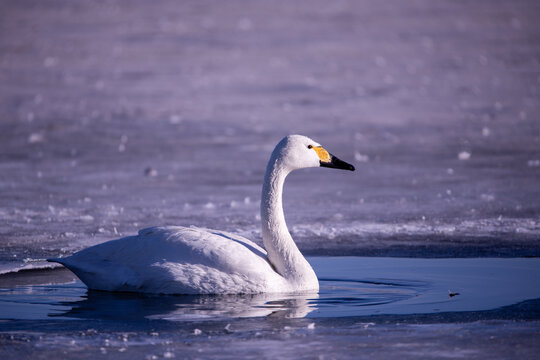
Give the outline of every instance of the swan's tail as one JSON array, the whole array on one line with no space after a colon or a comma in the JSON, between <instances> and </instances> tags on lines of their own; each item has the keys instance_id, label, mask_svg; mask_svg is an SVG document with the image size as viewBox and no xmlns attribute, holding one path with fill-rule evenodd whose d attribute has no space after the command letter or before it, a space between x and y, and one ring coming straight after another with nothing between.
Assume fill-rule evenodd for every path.
<instances>
[{"instance_id":1,"label":"swan's tail","mask_svg":"<svg viewBox=\"0 0 540 360\"><path fill-rule=\"evenodd\" d=\"M73 273L86 284L88 285L85 280L84 271L81 270L78 266L74 264L69 261L70 257L66 257L64 258L53 258L45 259L49 262L53 262L58 263L62 265Z\"/></svg>"},{"instance_id":2,"label":"swan's tail","mask_svg":"<svg viewBox=\"0 0 540 360\"><path fill-rule=\"evenodd\" d=\"M59 263L63 265L64 265L64 264L62 260L64 259L60 258L50 258L45 260L48 262L54 262Z\"/></svg>"},{"instance_id":3,"label":"swan's tail","mask_svg":"<svg viewBox=\"0 0 540 360\"><path fill-rule=\"evenodd\" d=\"M137 289L137 281L132 279L137 279L137 274L132 270L119 264L112 264L105 261L85 261L76 255L62 258L51 258L46 261L59 263L68 269L73 273L90 289L95 290L118 291L131 291L131 288ZM134 283L136 285L130 285Z\"/></svg>"}]
</instances>

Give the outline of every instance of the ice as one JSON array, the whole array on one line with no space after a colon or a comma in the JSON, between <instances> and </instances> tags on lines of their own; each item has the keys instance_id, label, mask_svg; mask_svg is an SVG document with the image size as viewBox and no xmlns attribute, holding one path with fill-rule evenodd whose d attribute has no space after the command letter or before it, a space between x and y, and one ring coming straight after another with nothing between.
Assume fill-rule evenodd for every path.
<instances>
[{"instance_id":1,"label":"ice","mask_svg":"<svg viewBox=\"0 0 540 360\"><path fill-rule=\"evenodd\" d=\"M375 59L375 64L380 67L385 67L387 62L385 58L381 56L376 56Z\"/></svg>"},{"instance_id":2,"label":"ice","mask_svg":"<svg viewBox=\"0 0 540 360\"><path fill-rule=\"evenodd\" d=\"M156 177L158 175L158 171L157 170L150 167L147 167L144 172L146 176L151 177Z\"/></svg>"},{"instance_id":3,"label":"ice","mask_svg":"<svg viewBox=\"0 0 540 360\"><path fill-rule=\"evenodd\" d=\"M172 114L174 115L170 115L169 120L171 124L177 124L181 123L182 119L180 115L176 114Z\"/></svg>"},{"instance_id":4,"label":"ice","mask_svg":"<svg viewBox=\"0 0 540 360\"><path fill-rule=\"evenodd\" d=\"M53 67L57 65L58 61L55 57L46 57L43 62L43 66L47 68L49 68Z\"/></svg>"},{"instance_id":5,"label":"ice","mask_svg":"<svg viewBox=\"0 0 540 360\"><path fill-rule=\"evenodd\" d=\"M355 160L358 162L368 162L369 160L369 156L367 155L361 154L360 152L356 151L354 155Z\"/></svg>"},{"instance_id":6,"label":"ice","mask_svg":"<svg viewBox=\"0 0 540 360\"><path fill-rule=\"evenodd\" d=\"M41 270L47 269L58 268L59 266L55 264L46 262L45 259L39 259L27 258L27 261L18 262L14 263L6 262L0 265L0 274L16 273L21 271L38 269ZM13 258L17 258L17 254L13 254Z\"/></svg>"},{"instance_id":7,"label":"ice","mask_svg":"<svg viewBox=\"0 0 540 360\"><path fill-rule=\"evenodd\" d=\"M471 153L466 151L463 151L458 154L458 159L461 160L469 160L471 156Z\"/></svg>"},{"instance_id":8,"label":"ice","mask_svg":"<svg viewBox=\"0 0 540 360\"><path fill-rule=\"evenodd\" d=\"M31 133L28 138L28 142L31 144L39 143L44 141L44 135L41 133Z\"/></svg>"},{"instance_id":9,"label":"ice","mask_svg":"<svg viewBox=\"0 0 540 360\"><path fill-rule=\"evenodd\" d=\"M491 201L495 200L495 196L492 194L481 194L480 196L482 200L487 201Z\"/></svg>"},{"instance_id":10,"label":"ice","mask_svg":"<svg viewBox=\"0 0 540 360\"><path fill-rule=\"evenodd\" d=\"M237 24L237 28L240 30L245 31L251 30L253 26L252 20L248 18L243 18L239 20Z\"/></svg>"},{"instance_id":11,"label":"ice","mask_svg":"<svg viewBox=\"0 0 540 360\"><path fill-rule=\"evenodd\" d=\"M213 203L211 202L209 202L203 205L204 209L211 210L212 210L216 209L216 205Z\"/></svg>"}]
</instances>

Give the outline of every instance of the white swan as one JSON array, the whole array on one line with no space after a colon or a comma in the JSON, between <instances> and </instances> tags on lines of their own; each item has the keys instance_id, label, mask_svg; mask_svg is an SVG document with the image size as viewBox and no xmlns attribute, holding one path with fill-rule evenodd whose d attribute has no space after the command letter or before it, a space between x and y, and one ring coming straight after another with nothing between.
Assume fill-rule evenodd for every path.
<instances>
[{"instance_id":1,"label":"white swan","mask_svg":"<svg viewBox=\"0 0 540 360\"><path fill-rule=\"evenodd\" d=\"M262 236L266 251L246 238L225 232L199 228L174 226L154 227L141 230L137 235L114 240L85 249L65 258L48 259L62 264L78 276L91 290L128 291L171 294L230 294L275 292L294 292L317 291L319 287L317 276L297 247L287 229L282 206L282 193L284 181L288 173L296 169L321 166L355 171L354 167L330 154L319 144L305 136L291 135L281 140L274 150L268 164L263 184L261 206Z\"/></svg>"}]
</instances>

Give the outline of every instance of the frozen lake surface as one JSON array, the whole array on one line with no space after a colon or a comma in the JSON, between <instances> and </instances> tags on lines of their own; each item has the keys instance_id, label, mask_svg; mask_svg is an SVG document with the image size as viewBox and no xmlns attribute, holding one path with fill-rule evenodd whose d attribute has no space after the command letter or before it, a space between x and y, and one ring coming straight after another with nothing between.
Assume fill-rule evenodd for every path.
<instances>
[{"instance_id":1,"label":"frozen lake surface","mask_svg":"<svg viewBox=\"0 0 540 360\"><path fill-rule=\"evenodd\" d=\"M260 243L259 202L262 179L271 150L284 135L297 132L314 138L342 159L355 164L355 174L313 168L292 173L285 184L284 206L288 225L301 250L312 255L351 255L456 257L540 255L540 119L540 46L538 42L540 4L536 1L418 2L301 2L245 3L236 0L228 6L204 2L162 1L157 7L141 1L129 5L114 1L69 3L59 0L56 7L37 1L7 1L2 8L0 126L0 272L38 265L33 261L62 255L151 226L176 225L209 227L240 233Z\"/></svg>"},{"instance_id":2,"label":"frozen lake surface","mask_svg":"<svg viewBox=\"0 0 540 360\"><path fill-rule=\"evenodd\" d=\"M406 331L408 345L403 344L412 355L419 351L422 356L440 356L445 353L454 357L484 354L497 346L506 346L510 343L529 346L521 352L524 357L534 355L540 349L540 345L522 336L540 323L540 258L427 259L405 258L315 257L309 259L320 279L321 289L318 294L270 294L225 296L167 296L124 293L91 292L67 270L26 271L0 277L0 343L4 354L21 354L25 352L45 358L65 350L73 358L85 358L98 355L113 358L124 353L164 357L211 357L256 356L278 339L286 342L287 348L271 348L265 357L286 356L305 358L321 355L332 358L356 357L355 350L372 348L375 337L389 344L389 348L377 352L374 358L382 358L400 350L397 341ZM482 339L474 338L464 346L462 337L479 331L497 333L497 338ZM222 348L226 341L242 343L242 347ZM432 342L435 335L441 336L440 348L434 349ZM323 351L324 344L335 341L337 337L342 339ZM453 331L465 331L457 340ZM505 354L514 350L506 347Z\"/></svg>"}]
</instances>

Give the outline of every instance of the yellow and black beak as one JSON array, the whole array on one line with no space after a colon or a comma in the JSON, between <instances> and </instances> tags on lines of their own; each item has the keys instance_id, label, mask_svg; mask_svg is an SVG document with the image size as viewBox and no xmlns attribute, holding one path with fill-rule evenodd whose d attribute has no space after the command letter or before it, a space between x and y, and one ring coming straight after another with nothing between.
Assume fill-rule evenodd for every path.
<instances>
[{"instance_id":1,"label":"yellow and black beak","mask_svg":"<svg viewBox=\"0 0 540 360\"><path fill-rule=\"evenodd\" d=\"M320 166L323 167L333 168L353 171L356 170L354 166L344 161L343 161L331 154L325 149L321 146L313 147L319 157L320 161Z\"/></svg>"}]
</instances>

